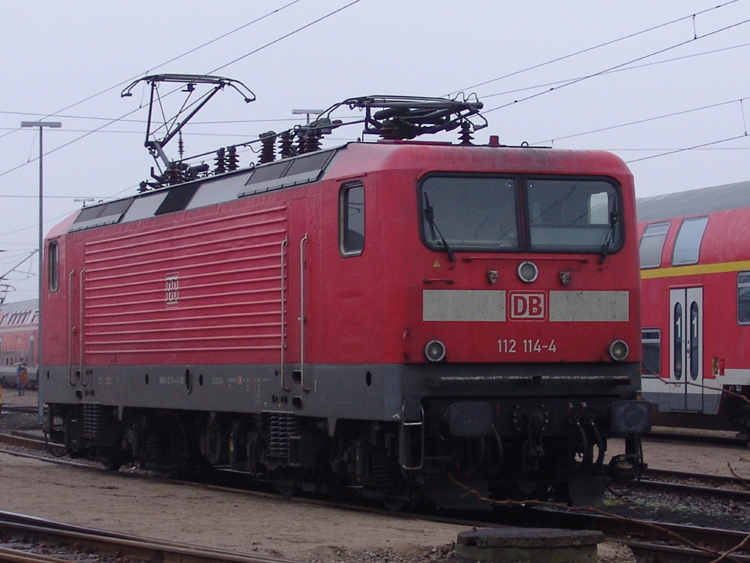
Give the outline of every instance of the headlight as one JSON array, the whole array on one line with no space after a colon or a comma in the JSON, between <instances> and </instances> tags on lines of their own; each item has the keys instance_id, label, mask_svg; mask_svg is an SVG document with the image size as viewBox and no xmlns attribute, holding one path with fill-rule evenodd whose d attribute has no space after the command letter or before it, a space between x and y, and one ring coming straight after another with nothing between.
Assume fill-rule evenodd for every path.
<instances>
[{"instance_id":1,"label":"headlight","mask_svg":"<svg viewBox=\"0 0 750 563\"><path fill-rule=\"evenodd\" d=\"M519 277L523 282L528 283L532 283L537 279L538 275L538 269L536 265L532 262L528 261L524 261L518 266L517 273Z\"/></svg>"},{"instance_id":2,"label":"headlight","mask_svg":"<svg viewBox=\"0 0 750 563\"><path fill-rule=\"evenodd\" d=\"M612 359L616 361L622 361L626 359L629 353L629 347L624 341L620 340L616 340L611 343L609 349L609 353Z\"/></svg>"},{"instance_id":3,"label":"headlight","mask_svg":"<svg viewBox=\"0 0 750 563\"><path fill-rule=\"evenodd\" d=\"M439 362L444 359L446 354L446 350L445 346L441 341L437 340L431 340L425 345L424 352L427 359L433 362Z\"/></svg>"}]
</instances>

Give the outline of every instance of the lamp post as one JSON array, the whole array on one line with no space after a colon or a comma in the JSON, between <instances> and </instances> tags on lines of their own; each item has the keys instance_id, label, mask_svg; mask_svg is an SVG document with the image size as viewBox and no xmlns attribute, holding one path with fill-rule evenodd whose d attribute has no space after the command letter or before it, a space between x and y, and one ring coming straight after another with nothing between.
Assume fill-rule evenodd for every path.
<instances>
[{"instance_id":1,"label":"lamp post","mask_svg":"<svg viewBox=\"0 0 750 563\"><path fill-rule=\"evenodd\" d=\"M44 238L43 227L43 130L45 127L54 128L61 128L61 122L41 121L21 121L21 128L39 128L39 214L38 239L38 318L37 348L36 348L38 360L37 367L38 411L40 423L43 419L44 413L43 409L42 396L43 365L42 358L42 309L43 287ZM29 359L33 362L33 357Z\"/></svg>"}]
</instances>

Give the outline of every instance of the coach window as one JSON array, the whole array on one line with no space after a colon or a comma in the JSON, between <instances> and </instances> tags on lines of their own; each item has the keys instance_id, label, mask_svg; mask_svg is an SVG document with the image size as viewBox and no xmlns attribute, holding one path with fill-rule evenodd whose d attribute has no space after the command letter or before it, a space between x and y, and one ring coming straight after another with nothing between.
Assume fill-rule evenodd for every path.
<instances>
[{"instance_id":1,"label":"coach window","mask_svg":"<svg viewBox=\"0 0 750 563\"><path fill-rule=\"evenodd\" d=\"M339 235L341 253L346 256L356 256L362 254L365 243L365 199L364 186L360 183L348 184L343 186L340 195L340 202Z\"/></svg>"},{"instance_id":2,"label":"coach window","mask_svg":"<svg viewBox=\"0 0 750 563\"><path fill-rule=\"evenodd\" d=\"M57 241L50 241L48 249L48 254L47 258L48 262L48 287L51 292L57 291L59 283L59 249Z\"/></svg>"},{"instance_id":3,"label":"coach window","mask_svg":"<svg viewBox=\"0 0 750 563\"><path fill-rule=\"evenodd\" d=\"M657 268L661 266L661 258L664 245L670 224L668 221L661 223L654 223L647 225L642 234L640 245L640 269Z\"/></svg>"},{"instance_id":4,"label":"coach window","mask_svg":"<svg viewBox=\"0 0 750 563\"><path fill-rule=\"evenodd\" d=\"M661 350L661 334L659 329L643 329L642 334L642 359L643 369L648 373L656 375L660 375Z\"/></svg>"},{"instance_id":5,"label":"coach window","mask_svg":"<svg viewBox=\"0 0 750 563\"><path fill-rule=\"evenodd\" d=\"M746 272L739 272L737 279L737 316L739 324L750 324L750 272L744 271Z\"/></svg>"},{"instance_id":6,"label":"coach window","mask_svg":"<svg viewBox=\"0 0 750 563\"><path fill-rule=\"evenodd\" d=\"M702 240L709 217L699 217L684 220L681 225L675 243L673 251L672 262L672 266L697 264L699 260L700 248Z\"/></svg>"}]
</instances>

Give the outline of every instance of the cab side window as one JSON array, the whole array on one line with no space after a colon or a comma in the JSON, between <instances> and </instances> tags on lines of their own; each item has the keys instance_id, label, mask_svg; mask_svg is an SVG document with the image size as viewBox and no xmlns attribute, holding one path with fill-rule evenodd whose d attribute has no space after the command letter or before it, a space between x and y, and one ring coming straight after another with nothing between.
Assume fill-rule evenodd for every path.
<instances>
[{"instance_id":1,"label":"cab side window","mask_svg":"<svg viewBox=\"0 0 750 563\"><path fill-rule=\"evenodd\" d=\"M365 195L364 186L359 182L342 185L339 201L339 231L340 250L343 256L356 256L362 254L365 244Z\"/></svg>"},{"instance_id":2,"label":"cab side window","mask_svg":"<svg viewBox=\"0 0 750 563\"><path fill-rule=\"evenodd\" d=\"M48 265L48 288L51 293L57 291L59 284L59 249L57 241L50 241L48 248L48 253L47 257Z\"/></svg>"}]
</instances>

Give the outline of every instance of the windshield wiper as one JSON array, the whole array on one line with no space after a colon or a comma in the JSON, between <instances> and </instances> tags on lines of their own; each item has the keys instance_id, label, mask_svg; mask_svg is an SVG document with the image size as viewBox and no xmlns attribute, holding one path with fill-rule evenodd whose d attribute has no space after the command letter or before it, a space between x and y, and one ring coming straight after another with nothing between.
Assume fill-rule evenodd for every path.
<instances>
[{"instance_id":1,"label":"windshield wiper","mask_svg":"<svg viewBox=\"0 0 750 563\"><path fill-rule=\"evenodd\" d=\"M451 262L455 262L456 260L454 255L445 239L436 224L434 217L434 209L430 204L428 194L424 191L425 205L424 212L426 221L428 222L433 240L437 238L436 233L439 235L441 243Z\"/></svg>"},{"instance_id":2,"label":"windshield wiper","mask_svg":"<svg viewBox=\"0 0 750 563\"><path fill-rule=\"evenodd\" d=\"M610 212L609 228L604 242L601 248L601 256L599 260L600 264L604 262L609 252L610 246L614 239L615 234L615 230L616 224L618 220L618 215L616 211Z\"/></svg>"}]
</instances>

